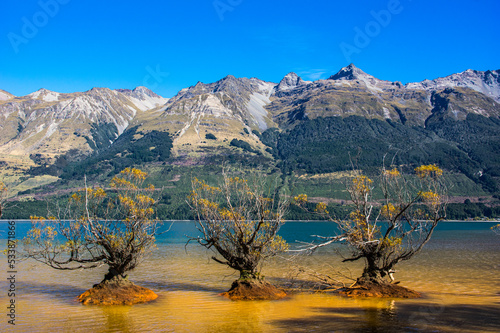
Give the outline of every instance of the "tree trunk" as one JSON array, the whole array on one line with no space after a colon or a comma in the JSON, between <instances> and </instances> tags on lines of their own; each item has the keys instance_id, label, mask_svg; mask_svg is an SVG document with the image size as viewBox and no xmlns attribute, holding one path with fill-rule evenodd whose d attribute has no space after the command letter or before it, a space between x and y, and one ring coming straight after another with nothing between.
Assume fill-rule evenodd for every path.
<instances>
[{"instance_id":1,"label":"tree trunk","mask_svg":"<svg viewBox=\"0 0 500 333\"><path fill-rule=\"evenodd\" d=\"M239 280L261 280L262 278L258 272L254 269L244 269L240 270L240 275Z\"/></svg>"},{"instance_id":2,"label":"tree trunk","mask_svg":"<svg viewBox=\"0 0 500 333\"><path fill-rule=\"evenodd\" d=\"M374 256L368 256L364 258L366 259L365 266L363 273L361 277L357 279L357 283L360 284L372 283L377 284L385 284L387 283L384 278L387 274L383 268L378 257Z\"/></svg>"},{"instance_id":3,"label":"tree trunk","mask_svg":"<svg viewBox=\"0 0 500 333\"><path fill-rule=\"evenodd\" d=\"M95 287L101 284L112 281L124 280L128 277L127 276L124 271L115 268L109 267L108 272L105 274L104 279L98 284L96 284L92 287Z\"/></svg>"}]
</instances>

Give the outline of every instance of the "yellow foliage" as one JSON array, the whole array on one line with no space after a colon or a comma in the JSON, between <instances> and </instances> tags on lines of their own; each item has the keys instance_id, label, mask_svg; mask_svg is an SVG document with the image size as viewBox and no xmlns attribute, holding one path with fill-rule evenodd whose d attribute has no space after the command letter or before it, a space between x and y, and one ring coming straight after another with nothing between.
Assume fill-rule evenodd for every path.
<instances>
[{"instance_id":1,"label":"yellow foliage","mask_svg":"<svg viewBox=\"0 0 500 333\"><path fill-rule=\"evenodd\" d=\"M141 205L153 205L155 202L155 200L150 197L145 195L140 194L136 196L137 203Z\"/></svg>"},{"instance_id":2,"label":"yellow foliage","mask_svg":"<svg viewBox=\"0 0 500 333\"><path fill-rule=\"evenodd\" d=\"M396 215L396 207L391 203L389 203L381 207L381 215L386 218L391 219Z\"/></svg>"},{"instance_id":3,"label":"yellow foliage","mask_svg":"<svg viewBox=\"0 0 500 333\"><path fill-rule=\"evenodd\" d=\"M393 170L386 170L385 169L384 174L386 177L393 178L401 175L400 174L400 173L398 169L396 168L391 169Z\"/></svg>"},{"instance_id":4,"label":"yellow foliage","mask_svg":"<svg viewBox=\"0 0 500 333\"><path fill-rule=\"evenodd\" d=\"M106 193L104 190L105 189L99 188L95 188L97 189L93 190L92 195L95 198L102 198L106 197L107 194Z\"/></svg>"},{"instance_id":5,"label":"yellow foliage","mask_svg":"<svg viewBox=\"0 0 500 333\"><path fill-rule=\"evenodd\" d=\"M232 184L247 184L247 180L245 179L244 179L237 177L231 177L233 178L229 178L229 183Z\"/></svg>"},{"instance_id":6,"label":"yellow foliage","mask_svg":"<svg viewBox=\"0 0 500 333\"><path fill-rule=\"evenodd\" d=\"M438 167L434 164L432 165L422 165L414 169L418 177L423 179L424 178L428 177L435 178L443 175L443 170Z\"/></svg>"},{"instance_id":7,"label":"yellow foliage","mask_svg":"<svg viewBox=\"0 0 500 333\"><path fill-rule=\"evenodd\" d=\"M329 213L327 209L327 205L325 203L321 202L317 204L314 211L321 214L327 214Z\"/></svg>"},{"instance_id":8,"label":"yellow foliage","mask_svg":"<svg viewBox=\"0 0 500 333\"><path fill-rule=\"evenodd\" d=\"M245 221L245 218L239 213L235 211L228 210L227 208L223 208L218 211L220 216L220 218L223 222L225 220L240 221Z\"/></svg>"},{"instance_id":9,"label":"yellow foliage","mask_svg":"<svg viewBox=\"0 0 500 333\"><path fill-rule=\"evenodd\" d=\"M219 205L218 204L207 199L201 199L196 203L205 209L209 209L214 210L218 209Z\"/></svg>"},{"instance_id":10,"label":"yellow foliage","mask_svg":"<svg viewBox=\"0 0 500 333\"><path fill-rule=\"evenodd\" d=\"M305 194L299 194L299 195L294 197L294 201L298 204L300 204L307 203L308 201L308 196Z\"/></svg>"},{"instance_id":11,"label":"yellow foliage","mask_svg":"<svg viewBox=\"0 0 500 333\"><path fill-rule=\"evenodd\" d=\"M432 191L429 191L425 192L419 192L420 197L425 201L435 206L436 205L440 204L441 200L441 198L439 194L435 193Z\"/></svg>"},{"instance_id":12,"label":"yellow foliage","mask_svg":"<svg viewBox=\"0 0 500 333\"><path fill-rule=\"evenodd\" d=\"M81 198L77 193L75 193L70 197L70 201L79 202L80 202Z\"/></svg>"},{"instance_id":13,"label":"yellow foliage","mask_svg":"<svg viewBox=\"0 0 500 333\"><path fill-rule=\"evenodd\" d=\"M111 187L115 189L125 188L126 189L137 189L137 186L129 181L125 180L116 176L111 180L110 184L110 188Z\"/></svg>"},{"instance_id":14,"label":"yellow foliage","mask_svg":"<svg viewBox=\"0 0 500 333\"><path fill-rule=\"evenodd\" d=\"M402 244L402 238L398 237L387 237L389 238L385 238L382 242L382 246L385 247L391 248L398 247Z\"/></svg>"},{"instance_id":15,"label":"yellow foliage","mask_svg":"<svg viewBox=\"0 0 500 333\"><path fill-rule=\"evenodd\" d=\"M268 247L268 251L277 253L280 252L284 252L288 250L289 249L289 245L281 236L277 235L276 235L272 242L270 243Z\"/></svg>"},{"instance_id":16,"label":"yellow foliage","mask_svg":"<svg viewBox=\"0 0 500 333\"><path fill-rule=\"evenodd\" d=\"M370 193L371 189L370 187L373 181L369 178L363 175L361 175L356 177L352 180L353 186L353 191L358 194L365 194Z\"/></svg>"},{"instance_id":17,"label":"yellow foliage","mask_svg":"<svg viewBox=\"0 0 500 333\"><path fill-rule=\"evenodd\" d=\"M120 172L122 174L131 178L135 180L139 180L141 181L145 180L148 174L139 169L133 168L127 168Z\"/></svg>"},{"instance_id":18,"label":"yellow foliage","mask_svg":"<svg viewBox=\"0 0 500 333\"><path fill-rule=\"evenodd\" d=\"M366 227L366 216L358 210L353 210L349 215L350 220L353 221L356 227Z\"/></svg>"},{"instance_id":19,"label":"yellow foliage","mask_svg":"<svg viewBox=\"0 0 500 333\"><path fill-rule=\"evenodd\" d=\"M204 191L213 195L216 193L221 192L221 189L217 187L213 187L205 183L205 181L201 181L196 178L194 178L193 181L193 185L197 187L197 188L193 190L192 195L193 196L197 196L199 191L200 192Z\"/></svg>"}]
</instances>

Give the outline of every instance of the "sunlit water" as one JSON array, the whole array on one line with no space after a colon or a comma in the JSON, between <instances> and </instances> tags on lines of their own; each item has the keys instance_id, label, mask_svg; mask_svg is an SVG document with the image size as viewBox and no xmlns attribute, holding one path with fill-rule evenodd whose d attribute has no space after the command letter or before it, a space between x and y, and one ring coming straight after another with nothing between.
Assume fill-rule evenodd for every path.
<instances>
[{"instance_id":1,"label":"sunlit water","mask_svg":"<svg viewBox=\"0 0 500 333\"><path fill-rule=\"evenodd\" d=\"M323 292L296 292L282 301L230 301L220 296L237 276L227 269L211 260L211 253L193 243L186 246L186 235L197 236L192 222L175 222L169 232L160 237L157 249L150 258L129 275L134 283L153 289L160 297L151 303L129 306L82 306L75 297L102 279L105 268L89 271L58 271L33 262L24 262L17 267L16 282L16 326L8 325L7 308L10 299L7 295L7 261L4 255L0 256L1 281L0 286L0 331L37 332L314 332L500 332L500 236L489 230L493 223L442 223L430 242L418 256L397 266L396 278L403 285L423 293L425 297L415 300L393 299L350 299ZM313 277L298 270L327 273L349 284L350 279L334 274L339 270L345 275L358 276L362 267L357 264L339 264L340 260L332 247L309 257L300 257L292 261L290 255L275 259L264 266L262 272L273 283L294 287L308 286ZM279 233L290 242L309 241L312 234L326 235L330 227L329 223L293 222L285 225ZM6 246L6 222L0 222L1 248ZM17 239L24 235L29 223L17 222Z\"/></svg>"}]
</instances>

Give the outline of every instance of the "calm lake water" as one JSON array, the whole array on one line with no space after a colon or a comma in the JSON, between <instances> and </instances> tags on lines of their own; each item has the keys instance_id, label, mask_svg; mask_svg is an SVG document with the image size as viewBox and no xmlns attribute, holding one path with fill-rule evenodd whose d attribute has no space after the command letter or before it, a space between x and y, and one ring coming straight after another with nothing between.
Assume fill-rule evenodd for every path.
<instances>
[{"instance_id":1,"label":"calm lake water","mask_svg":"<svg viewBox=\"0 0 500 333\"><path fill-rule=\"evenodd\" d=\"M187 236L197 236L193 222L174 222L170 231L159 238L158 248L150 258L128 276L137 284L150 288L159 295L158 299L150 303L131 306L83 306L76 301L76 297L94 284L102 280L105 268L89 271L57 271L31 261L18 264L16 278L16 326L7 324L8 288L7 258L0 254L0 305L1 311L0 332L271 332L500 332L500 237L489 229L495 223L475 222L441 223L430 242L422 252L411 260L398 265L395 277L402 285L421 292L425 297L415 300L393 299L350 299L323 292L296 292L284 300L270 301L233 302L220 296L238 276L210 259L212 253L193 243L185 247ZM357 277L363 267L359 264L341 264L336 251L344 251L343 247L325 249L311 256L298 257L293 260L290 254L274 259L263 267L262 272L271 282L292 287L307 286L315 279L307 272L323 272L350 284L349 276ZM310 241L309 235L328 235L331 225L324 222L292 222L284 225L279 233L294 247L297 241ZM28 222L16 222L17 238L21 240L29 226ZM0 222L0 245L3 250L6 245L7 223Z\"/></svg>"}]
</instances>

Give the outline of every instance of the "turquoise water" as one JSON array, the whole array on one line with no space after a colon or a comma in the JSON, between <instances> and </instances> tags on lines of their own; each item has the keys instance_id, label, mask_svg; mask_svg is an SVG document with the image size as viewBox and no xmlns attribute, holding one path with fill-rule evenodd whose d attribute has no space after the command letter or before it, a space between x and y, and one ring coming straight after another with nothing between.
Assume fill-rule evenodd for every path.
<instances>
[{"instance_id":1,"label":"turquoise water","mask_svg":"<svg viewBox=\"0 0 500 333\"><path fill-rule=\"evenodd\" d=\"M403 285L423 293L424 297L416 300L392 299L349 299L331 294L306 291L292 293L286 300L274 301L233 302L219 296L237 276L230 270L210 260L212 253L194 244L186 245L187 236L196 236L197 232L193 222L165 222L163 228L171 227L169 232L159 237L158 248L149 259L129 275L131 280L156 292L160 297L149 304L110 307L84 306L75 301L78 295L102 279L106 267L90 271L58 271L30 261L19 264L16 285L17 291L16 326L9 325L5 313L0 322L0 331L31 332L283 332L500 332L500 237L489 229L496 223L474 222L441 223L423 251L413 259L397 266L396 278ZM360 264L341 264L337 251L346 251L345 247L337 246L323 249L312 256L293 257L290 253L273 259L262 268L262 273L273 283L292 287L311 286L310 282L316 281L311 272L321 272L350 284L349 277L356 278L362 268ZM311 241L314 234L327 235L334 229L328 222L292 222L284 225L279 233L294 247L297 241ZM7 261L5 255L0 255L0 272L4 277L0 283L0 308L5 309L8 303ZM21 239L29 228L29 222L16 222L17 239ZM0 246L5 249L7 224L0 221Z\"/></svg>"}]
</instances>

